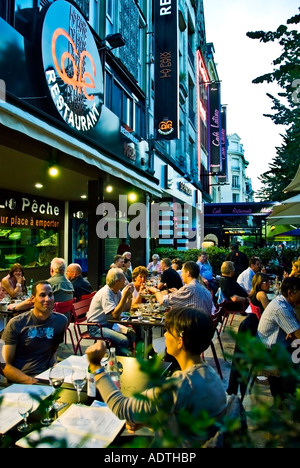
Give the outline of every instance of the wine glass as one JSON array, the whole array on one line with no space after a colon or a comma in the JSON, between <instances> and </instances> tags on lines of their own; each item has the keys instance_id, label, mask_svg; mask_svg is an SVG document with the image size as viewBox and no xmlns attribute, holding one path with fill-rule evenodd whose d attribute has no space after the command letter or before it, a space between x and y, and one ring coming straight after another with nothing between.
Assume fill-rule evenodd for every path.
<instances>
[{"instance_id":1,"label":"wine glass","mask_svg":"<svg viewBox=\"0 0 300 468\"><path fill-rule=\"evenodd\" d=\"M31 426L27 423L27 419L33 407L33 401L29 394L21 394L18 399L18 411L24 420L24 422L17 427L18 431L23 432L27 431L30 427Z\"/></svg>"},{"instance_id":2,"label":"wine glass","mask_svg":"<svg viewBox=\"0 0 300 468\"><path fill-rule=\"evenodd\" d=\"M54 366L50 369L49 376L49 381L53 388L53 393L54 393L56 389L60 388L61 386L64 382L65 377L64 368L60 366ZM68 404L61 402L53 402L53 409L57 412L66 406Z\"/></svg>"},{"instance_id":3,"label":"wine glass","mask_svg":"<svg viewBox=\"0 0 300 468\"><path fill-rule=\"evenodd\" d=\"M80 401L80 395L81 391L85 385L87 380L87 373L85 369L83 368L73 368L72 371L72 381L73 385L77 391L78 403L79 405Z\"/></svg>"}]
</instances>

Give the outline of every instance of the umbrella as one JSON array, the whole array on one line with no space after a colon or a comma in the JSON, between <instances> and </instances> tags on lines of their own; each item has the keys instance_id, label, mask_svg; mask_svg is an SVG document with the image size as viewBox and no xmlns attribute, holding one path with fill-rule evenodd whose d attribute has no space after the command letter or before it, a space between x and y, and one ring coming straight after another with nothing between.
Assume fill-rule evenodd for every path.
<instances>
[{"instance_id":1,"label":"umbrella","mask_svg":"<svg viewBox=\"0 0 300 468\"><path fill-rule=\"evenodd\" d=\"M300 225L300 194L297 195L289 199L282 202L283 203L274 207L272 213L267 217L268 224L275 224L273 225L285 224Z\"/></svg>"}]
</instances>

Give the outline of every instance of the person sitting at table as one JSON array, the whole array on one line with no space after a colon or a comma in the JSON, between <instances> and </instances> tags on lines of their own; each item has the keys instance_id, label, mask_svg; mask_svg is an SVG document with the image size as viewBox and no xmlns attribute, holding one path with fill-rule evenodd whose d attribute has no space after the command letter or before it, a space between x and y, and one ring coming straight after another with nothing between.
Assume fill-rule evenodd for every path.
<instances>
[{"instance_id":1,"label":"person sitting at table","mask_svg":"<svg viewBox=\"0 0 300 468\"><path fill-rule=\"evenodd\" d=\"M133 282L132 281L132 277L131 262L129 258L124 257L124 264L123 268L122 268L126 278L129 283Z\"/></svg>"},{"instance_id":2,"label":"person sitting at table","mask_svg":"<svg viewBox=\"0 0 300 468\"><path fill-rule=\"evenodd\" d=\"M50 277L48 281L51 285L54 295L54 302L64 302L68 301L72 299L74 295L74 289L72 283L67 279L65 275L66 265L65 260L61 258L55 258L51 261L50 268Z\"/></svg>"},{"instance_id":3,"label":"person sitting at table","mask_svg":"<svg viewBox=\"0 0 300 468\"><path fill-rule=\"evenodd\" d=\"M74 297L78 300L82 295L86 295L91 293L93 290L93 288L89 281L82 276L82 269L80 265L81 264L74 263L70 264L69 264L66 270L66 277L72 284L74 291Z\"/></svg>"},{"instance_id":4,"label":"person sitting at table","mask_svg":"<svg viewBox=\"0 0 300 468\"><path fill-rule=\"evenodd\" d=\"M4 344L2 352L5 364L2 372L9 381L22 384L34 384L38 382L35 376L43 372L55 364L56 360L56 352L59 344L63 342L65 329L67 325L67 318L62 314L53 312L54 296L50 283L46 281L38 281L33 285L31 298L33 303L33 309L17 316L10 320L4 330L2 337Z\"/></svg>"},{"instance_id":5,"label":"person sitting at table","mask_svg":"<svg viewBox=\"0 0 300 468\"><path fill-rule=\"evenodd\" d=\"M5 296L9 295L13 299L27 294L26 282L23 268L21 264L15 263L11 268L7 276L6 276L1 280L0 297L1 301Z\"/></svg>"},{"instance_id":6,"label":"person sitting at table","mask_svg":"<svg viewBox=\"0 0 300 468\"><path fill-rule=\"evenodd\" d=\"M293 260L292 263L292 269L290 274L289 274L286 272L284 272L283 276L284 278L296 276L294 277L300 277L300 261L299 259L297 260Z\"/></svg>"},{"instance_id":7,"label":"person sitting at table","mask_svg":"<svg viewBox=\"0 0 300 468\"><path fill-rule=\"evenodd\" d=\"M257 272L261 271L261 263L259 258L254 256L252 256L249 261L249 267L245 270L238 276L237 281L245 290L248 294L250 293L252 286L252 280L254 276Z\"/></svg>"},{"instance_id":8,"label":"person sitting at table","mask_svg":"<svg viewBox=\"0 0 300 468\"><path fill-rule=\"evenodd\" d=\"M160 291L155 293L157 301L167 307L171 307L173 308L186 306L187 307L194 307L202 309L209 315L211 315L213 308L212 295L199 281L199 267L195 261L187 261L182 268L182 278L184 285L179 289L169 294L165 294Z\"/></svg>"},{"instance_id":9,"label":"person sitting at table","mask_svg":"<svg viewBox=\"0 0 300 468\"><path fill-rule=\"evenodd\" d=\"M216 427L210 427L206 438L193 431L193 424L187 424L187 419L195 421L201 417L201 412L206 411L211 418L216 422L220 421L225 411L227 405L225 392L219 376L207 363L202 361L201 355L209 346L214 333L212 322L205 311L190 307L184 307L167 312L165 316L165 335L167 352L177 360L180 366L180 370L175 372L171 378L166 378L161 387L150 388L142 393L143 397L125 397L101 367L101 360L105 353L105 342L99 342L88 348L86 352L90 365L90 371L94 373L97 387L103 399L118 418L127 420L127 428L133 431L141 425L152 427L155 415L157 423L157 414L165 414L160 431L171 432L174 437L179 435L183 438L180 446L188 447L200 444L214 434ZM185 411L185 417L180 416ZM159 438L162 434L157 434Z\"/></svg>"},{"instance_id":10,"label":"person sitting at table","mask_svg":"<svg viewBox=\"0 0 300 468\"><path fill-rule=\"evenodd\" d=\"M128 355L128 348L131 347L136 339L136 335L133 329L122 325L122 330L126 331L126 333L113 330L113 323L108 323L108 320L119 320L122 312L130 310L132 301L133 285L129 283L125 287L126 278L122 269L118 268L110 268L106 277L106 285L99 290L92 299L89 310L87 314L87 322L98 322L102 327L102 331L103 337L111 340L116 348L117 355ZM100 332L99 327L90 325L89 332L91 336L100 337Z\"/></svg>"},{"instance_id":11,"label":"person sitting at table","mask_svg":"<svg viewBox=\"0 0 300 468\"><path fill-rule=\"evenodd\" d=\"M161 272L161 265L160 258L158 254L153 254L152 257L152 262L150 262L147 266L147 270L151 273L156 273L160 274Z\"/></svg>"},{"instance_id":12,"label":"person sitting at table","mask_svg":"<svg viewBox=\"0 0 300 468\"><path fill-rule=\"evenodd\" d=\"M240 286L234 278L235 276L235 269L233 261L224 261L221 266L221 277L219 281L219 286L226 300L233 302L233 303L240 302L245 304L248 303L248 294L242 286Z\"/></svg>"},{"instance_id":13,"label":"person sitting at table","mask_svg":"<svg viewBox=\"0 0 300 468\"><path fill-rule=\"evenodd\" d=\"M139 304L143 302L143 298L139 295L146 292L147 290L146 285L146 281L149 273L148 272L147 268L143 266L139 266L134 269L132 273L132 277L134 288L133 292L132 305Z\"/></svg>"},{"instance_id":14,"label":"person sitting at table","mask_svg":"<svg viewBox=\"0 0 300 468\"><path fill-rule=\"evenodd\" d=\"M172 268L172 264L170 259L169 258L165 258L161 260L161 267L162 273L160 281L157 287L159 290L168 289L180 289L182 286L182 280L179 274L173 269Z\"/></svg>"},{"instance_id":15,"label":"person sitting at table","mask_svg":"<svg viewBox=\"0 0 300 468\"><path fill-rule=\"evenodd\" d=\"M261 312L262 313L270 301L267 295L269 291L270 287L270 281L268 275L261 273L256 273L252 280L252 288L249 295L249 299L251 303L255 306L259 307Z\"/></svg>"},{"instance_id":16,"label":"person sitting at table","mask_svg":"<svg viewBox=\"0 0 300 468\"><path fill-rule=\"evenodd\" d=\"M181 259L179 258L174 258L171 263L172 269L174 269L179 275L182 281L182 279L181 272L183 263Z\"/></svg>"},{"instance_id":17,"label":"person sitting at table","mask_svg":"<svg viewBox=\"0 0 300 468\"><path fill-rule=\"evenodd\" d=\"M296 350L291 345L294 339L300 340L300 324L296 317L295 308L300 305L300 278L296 277L290 277L284 279L281 286L281 294L275 297L268 305L265 309L259 322L257 335L267 349L271 349L275 344L280 344L291 354ZM296 379L292 376L286 377L284 374L284 369L278 368L279 376L268 376L271 392L273 397L285 398L289 394L294 394L296 389L297 383ZM295 364L295 370L299 374L299 364Z\"/></svg>"}]
</instances>

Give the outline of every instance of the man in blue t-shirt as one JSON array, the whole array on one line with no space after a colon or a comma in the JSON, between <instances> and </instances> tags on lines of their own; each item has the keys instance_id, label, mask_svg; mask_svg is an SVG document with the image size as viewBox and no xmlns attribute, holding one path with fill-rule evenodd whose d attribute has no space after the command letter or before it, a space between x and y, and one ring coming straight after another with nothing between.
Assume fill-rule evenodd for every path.
<instances>
[{"instance_id":1,"label":"man in blue t-shirt","mask_svg":"<svg viewBox=\"0 0 300 468\"><path fill-rule=\"evenodd\" d=\"M21 314L11 319L5 328L2 338L5 343L2 351L5 362L5 366L3 372L6 378L12 382L26 384L34 384L38 382L35 376L43 372L55 364L56 360L55 354L60 343L62 343L64 338L64 332L68 322L67 318L62 314L53 312L54 296L51 286L48 281L38 281L33 287L31 299L33 303L33 309L27 312Z\"/></svg>"}]
</instances>

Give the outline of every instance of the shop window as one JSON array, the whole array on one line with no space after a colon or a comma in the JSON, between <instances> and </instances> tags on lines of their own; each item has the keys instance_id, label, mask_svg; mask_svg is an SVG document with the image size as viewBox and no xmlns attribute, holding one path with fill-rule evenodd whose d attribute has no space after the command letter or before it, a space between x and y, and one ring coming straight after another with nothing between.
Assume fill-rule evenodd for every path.
<instances>
[{"instance_id":1,"label":"shop window","mask_svg":"<svg viewBox=\"0 0 300 468\"><path fill-rule=\"evenodd\" d=\"M26 38L30 40L31 39L34 10L33 0L18 0L15 4L15 26L16 30Z\"/></svg>"},{"instance_id":2,"label":"shop window","mask_svg":"<svg viewBox=\"0 0 300 468\"><path fill-rule=\"evenodd\" d=\"M58 256L59 252L59 235L58 230L53 229L47 230L41 229L19 228L10 228L0 228L0 270L9 270L14 263L21 263L24 268L37 267L49 265L52 259Z\"/></svg>"}]
</instances>

